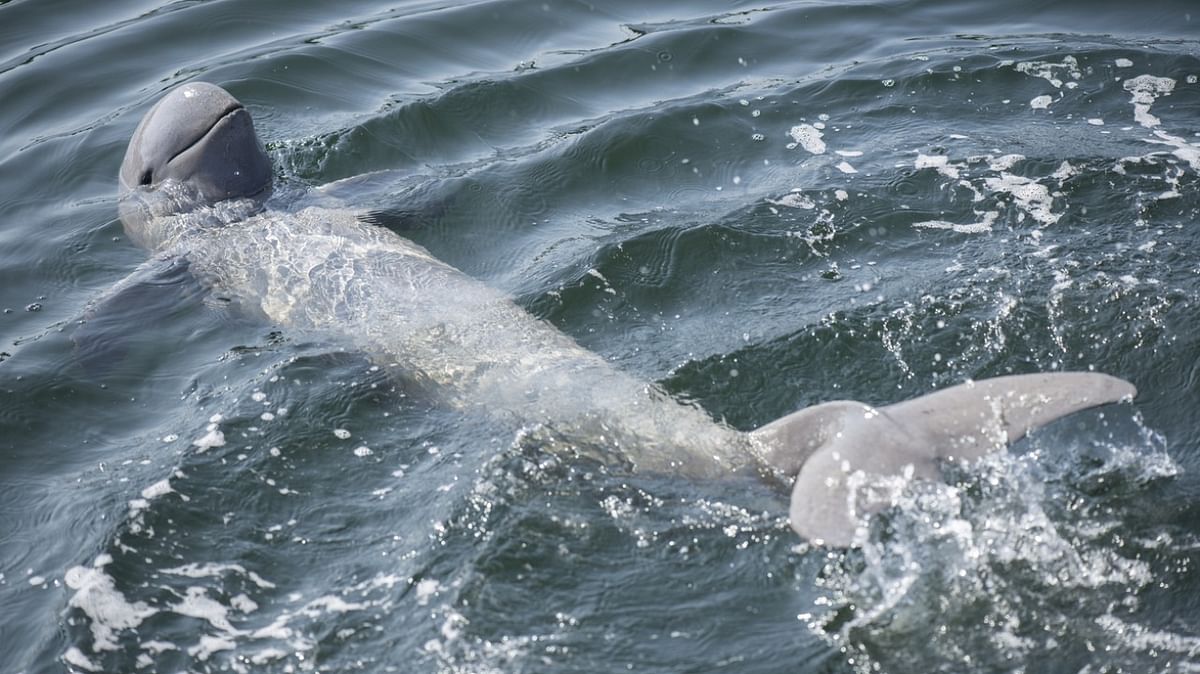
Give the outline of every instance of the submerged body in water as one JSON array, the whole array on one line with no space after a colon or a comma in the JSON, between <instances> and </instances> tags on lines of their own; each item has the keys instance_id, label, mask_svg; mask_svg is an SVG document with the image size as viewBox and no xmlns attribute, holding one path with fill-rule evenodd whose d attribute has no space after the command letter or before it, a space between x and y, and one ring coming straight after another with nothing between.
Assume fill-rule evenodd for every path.
<instances>
[{"instance_id":1,"label":"submerged body in water","mask_svg":"<svg viewBox=\"0 0 1200 674\"><path fill-rule=\"evenodd\" d=\"M268 321L301 330L335 334L384 365L397 365L406 376L429 383L449 404L478 408L520 424L544 424L556 441L586 453L594 447L635 468L708 478L751 472L791 485L790 524L802 536L837 545L851 544L862 515L885 505L864 493L864 475L936 478L941 461L972 459L1022 437L1027 432L1074 411L1133 397L1135 390L1128 382L1095 372L1011 376L970 383L883 408L843 400L804 409L749 433L740 432L620 371L497 292L432 257L427 251L387 230L361 222L350 210L311 208L291 213L258 211L261 200L270 190L269 164L242 105L213 84L193 83L174 90L148 112L132 139L121 172L121 215L129 235L162 260L182 259L202 285Z\"/></svg>"},{"instance_id":2,"label":"submerged body in water","mask_svg":"<svg viewBox=\"0 0 1200 674\"><path fill-rule=\"evenodd\" d=\"M546 422L557 439L583 450L598 444L617 447L622 458L638 468L676 471L701 478L753 470L760 464L746 435L718 424L698 409L678 403L657 389L616 369L545 322L537 320L500 293L441 263L420 247L387 230L360 222L352 212L325 207L286 213L265 212L214 227L196 226L196 219L214 212L174 215L181 234L162 243L166 255L186 258L189 270L201 283L245 311L277 324L337 336L385 366L398 368L405 378L425 385L447 404L476 408L521 424Z\"/></svg>"}]
</instances>

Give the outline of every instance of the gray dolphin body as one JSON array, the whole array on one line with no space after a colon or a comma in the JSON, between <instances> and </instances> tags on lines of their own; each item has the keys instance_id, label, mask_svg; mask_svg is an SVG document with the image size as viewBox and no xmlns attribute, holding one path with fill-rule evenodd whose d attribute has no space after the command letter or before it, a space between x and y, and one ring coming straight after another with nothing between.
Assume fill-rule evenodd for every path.
<instances>
[{"instance_id":1,"label":"gray dolphin body","mask_svg":"<svg viewBox=\"0 0 1200 674\"><path fill-rule=\"evenodd\" d=\"M1099 373L1058 373L1009 376L969 383L882 408L842 400L804 409L746 434L717 422L699 409L676 402L658 388L619 371L548 324L529 315L506 297L432 257L427 251L389 231L360 222L351 211L315 208L289 213L260 212L261 203L271 189L271 169L247 111L222 88L197 81L172 90L147 113L132 138L120 172L120 214L128 234L160 259L183 259L199 282L268 320L298 330L334 334L379 361L431 383L449 404L473 407L524 424L543 425L556 441L604 452L640 470L669 471L699 478L750 473L791 485L790 525L802 536L831 545L851 545L862 516L885 505L872 501L861 486L872 476L908 475L936 479L941 461L974 459L1066 414L1135 396L1132 384Z\"/></svg>"}]
</instances>

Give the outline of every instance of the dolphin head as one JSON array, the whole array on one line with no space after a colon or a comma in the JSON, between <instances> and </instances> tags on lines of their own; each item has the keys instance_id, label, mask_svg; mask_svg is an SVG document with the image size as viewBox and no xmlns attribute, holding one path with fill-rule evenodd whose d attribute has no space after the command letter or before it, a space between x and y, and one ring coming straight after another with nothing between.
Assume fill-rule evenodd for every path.
<instances>
[{"instance_id":1,"label":"dolphin head","mask_svg":"<svg viewBox=\"0 0 1200 674\"><path fill-rule=\"evenodd\" d=\"M119 174L122 202L128 195L152 193L167 184L178 184L190 198L186 200L173 200L168 212L177 212L230 199L257 198L267 195L271 186L272 174L270 161L256 135L249 113L240 102L219 86L203 82L193 82L176 87L164 97L143 117L128 146ZM135 210L122 209L122 219L131 227ZM155 208L157 216L165 209Z\"/></svg>"}]
</instances>

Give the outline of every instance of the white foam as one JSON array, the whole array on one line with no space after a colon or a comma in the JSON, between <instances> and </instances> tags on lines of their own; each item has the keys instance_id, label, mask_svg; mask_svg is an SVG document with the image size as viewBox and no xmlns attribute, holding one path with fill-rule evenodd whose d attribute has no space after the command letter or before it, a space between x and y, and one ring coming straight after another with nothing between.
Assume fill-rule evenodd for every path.
<instances>
[{"instance_id":1,"label":"white foam","mask_svg":"<svg viewBox=\"0 0 1200 674\"><path fill-rule=\"evenodd\" d=\"M919 154L914 162L914 168L918 170L929 168L933 168L939 173L951 179L958 179L960 176L960 171L961 165L955 164L951 164L947 155L927 155Z\"/></svg>"},{"instance_id":2,"label":"white foam","mask_svg":"<svg viewBox=\"0 0 1200 674\"><path fill-rule=\"evenodd\" d=\"M1062 70L1062 75L1072 80L1078 80L1083 76L1075 57L1068 55L1059 64L1046 61L1034 61L1018 63L1014 66L1016 70L1027 75L1044 79L1056 88L1063 88L1064 80L1060 78L1058 71Z\"/></svg>"},{"instance_id":3,"label":"white foam","mask_svg":"<svg viewBox=\"0 0 1200 674\"><path fill-rule=\"evenodd\" d=\"M279 660L287 657L288 652L277 648L267 648L262 650L249 657L251 664L258 665L262 665L268 662Z\"/></svg>"},{"instance_id":4,"label":"white foam","mask_svg":"<svg viewBox=\"0 0 1200 674\"><path fill-rule=\"evenodd\" d=\"M796 144L812 154L822 154L826 152L826 144L822 139L824 134L817 128L809 124L800 124L791 128L789 134Z\"/></svg>"},{"instance_id":5,"label":"white foam","mask_svg":"<svg viewBox=\"0 0 1200 674\"><path fill-rule=\"evenodd\" d=\"M1030 100L1030 107L1033 109L1046 109L1051 105L1053 98L1048 95L1041 95Z\"/></svg>"},{"instance_id":6,"label":"white foam","mask_svg":"<svg viewBox=\"0 0 1200 674\"><path fill-rule=\"evenodd\" d=\"M1110 613L1097 617L1095 622L1134 650L1145 652L1163 651L1185 655L1192 659L1200 655L1200 638L1163 631L1150 629L1142 625L1123 621Z\"/></svg>"},{"instance_id":7,"label":"white foam","mask_svg":"<svg viewBox=\"0 0 1200 674\"><path fill-rule=\"evenodd\" d=\"M88 658L76 647L72 646L62 656L63 661L70 665L87 671L96 672L101 670L101 667L93 662Z\"/></svg>"},{"instance_id":8,"label":"white foam","mask_svg":"<svg viewBox=\"0 0 1200 674\"><path fill-rule=\"evenodd\" d=\"M767 199L768 203L791 208L797 208L809 210L813 209L817 206L812 199L802 193L797 189L777 199Z\"/></svg>"},{"instance_id":9,"label":"white foam","mask_svg":"<svg viewBox=\"0 0 1200 674\"><path fill-rule=\"evenodd\" d=\"M326 595L313 600L307 604L302 612L312 615L320 609L322 609L327 612L338 613L346 613L352 611L364 610L367 606L367 604L346 602L339 597L332 595Z\"/></svg>"},{"instance_id":10,"label":"white foam","mask_svg":"<svg viewBox=\"0 0 1200 674\"><path fill-rule=\"evenodd\" d=\"M988 163L991 170L999 172L1006 171L1020 161L1026 159L1025 155L1017 154L1007 154L996 158L988 157Z\"/></svg>"},{"instance_id":11,"label":"white foam","mask_svg":"<svg viewBox=\"0 0 1200 674\"><path fill-rule=\"evenodd\" d=\"M242 613L252 613L258 609L258 604L246 595L244 594L240 594L231 598L230 605L236 610Z\"/></svg>"},{"instance_id":12,"label":"white foam","mask_svg":"<svg viewBox=\"0 0 1200 674\"><path fill-rule=\"evenodd\" d=\"M855 169L852 165L845 161L842 161L835 166L840 172L847 174L855 174L859 172Z\"/></svg>"},{"instance_id":13,"label":"white foam","mask_svg":"<svg viewBox=\"0 0 1200 674\"><path fill-rule=\"evenodd\" d=\"M275 584L264 579L254 572L248 571L240 565L234 564L204 563L206 564L191 563L178 567L163 569L163 573L193 578L214 577L220 577L227 572L234 572L248 578L261 588L268 589L276 588Z\"/></svg>"},{"instance_id":14,"label":"white foam","mask_svg":"<svg viewBox=\"0 0 1200 674\"><path fill-rule=\"evenodd\" d=\"M217 426L217 422L212 422L207 429L207 433L203 436L193 441L193 445L197 448L197 453L203 453L213 448L224 446L226 441L224 436ZM219 415L213 418L219 418Z\"/></svg>"},{"instance_id":15,"label":"white foam","mask_svg":"<svg viewBox=\"0 0 1200 674\"><path fill-rule=\"evenodd\" d=\"M1148 112L1158 97L1170 94L1175 87L1176 81L1170 78L1160 77L1145 74L1125 81L1122 87L1132 95L1131 101L1134 106L1134 117L1136 122L1147 128L1154 128L1162 122Z\"/></svg>"},{"instance_id":16,"label":"white foam","mask_svg":"<svg viewBox=\"0 0 1200 674\"><path fill-rule=\"evenodd\" d=\"M171 606L170 610L180 615L204 620L218 630L230 635L244 634L236 629L228 619L228 607L208 597L205 588L192 586L188 588L184 597L181 601Z\"/></svg>"},{"instance_id":17,"label":"white foam","mask_svg":"<svg viewBox=\"0 0 1200 674\"><path fill-rule=\"evenodd\" d=\"M985 179L985 184L993 191L1010 193L1019 208L1040 223L1046 225L1054 224L1060 219L1061 215L1052 213L1053 200L1047 187L1031 179L1003 172L999 177L990 177Z\"/></svg>"},{"instance_id":18,"label":"white foam","mask_svg":"<svg viewBox=\"0 0 1200 674\"><path fill-rule=\"evenodd\" d=\"M179 650L179 647L173 643L169 642L154 640L142 642L138 646L143 650L151 653L158 654L167 651L175 651Z\"/></svg>"},{"instance_id":19,"label":"white foam","mask_svg":"<svg viewBox=\"0 0 1200 674\"><path fill-rule=\"evenodd\" d=\"M1155 130L1154 135L1161 140L1147 140L1146 142L1157 144L1167 145L1175 148L1172 154L1191 165L1193 169L1200 171L1200 145L1191 144L1181 137L1172 135L1160 130Z\"/></svg>"},{"instance_id":20,"label":"white foam","mask_svg":"<svg viewBox=\"0 0 1200 674\"><path fill-rule=\"evenodd\" d=\"M969 234L978 234L992 231L992 226L999 215L998 211L989 211L982 214L982 219L978 222L965 224L953 223L943 220L933 220L913 223L913 227L920 228L950 230L958 233Z\"/></svg>"},{"instance_id":21,"label":"white foam","mask_svg":"<svg viewBox=\"0 0 1200 674\"><path fill-rule=\"evenodd\" d=\"M1077 169L1066 160L1065 159L1051 176L1052 177L1060 181L1065 180L1078 173Z\"/></svg>"},{"instance_id":22,"label":"white foam","mask_svg":"<svg viewBox=\"0 0 1200 674\"><path fill-rule=\"evenodd\" d=\"M155 483L142 490L141 495L143 499L152 500L174 491L171 486L168 478Z\"/></svg>"},{"instance_id":23,"label":"white foam","mask_svg":"<svg viewBox=\"0 0 1200 674\"><path fill-rule=\"evenodd\" d=\"M341 428L337 428L332 432L336 437L343 440L351 438L351 433L349 430Z\"/></svg>"},{"instance_id":24,"label":"white foam","mask_svg":"<svg viewBox=\"0 0 1200 674\"><path fill-rule=\"evenodd\" d=\"M1115 66L1119 68L1126 68L1131 67L1135 64L1130 59L1124 58L1118 58L1114 60Z\"/></svg>"},{"instance_id":25,"label":"white foam","mask_svg":"<svg viewBox=\"0 0 1200 674\"><path fill-rule=\"evenodd\" d=\"M416 598L419 605L423 606L427 605L432 597L442 589L440 582L433 579L423 579L416 584Z\"/></svg>"},{"instance_id":26,"label":"white foam","mask_svg":"<svg viewBox=\"0 0 1200 674\"><path fill-rule=\"evenodd\" d=\"M92 647L94 651L118 649L117 634L121 631L138 627L143 621L160 612L141 601L131 603L116 589L114 579L103 571L103 565L112 558L97 557L92 568L77 566L67 570L65 580L68 587L76 591L69 601L69 605L79 609L89 618L93 641Z\"/></svg>"},{"instance_id":27,"label":"white foam","mask_svg":"<svg viewBox=\"0 0 1200 674\"><path fill-rule=\"evenodd\" d=\"M221 651L234 650L238 643L232 638L209 635L201 635L198 645L188 648L187 653L201 661L205 661L215 653Z\"/></svg>"}]
</instances>

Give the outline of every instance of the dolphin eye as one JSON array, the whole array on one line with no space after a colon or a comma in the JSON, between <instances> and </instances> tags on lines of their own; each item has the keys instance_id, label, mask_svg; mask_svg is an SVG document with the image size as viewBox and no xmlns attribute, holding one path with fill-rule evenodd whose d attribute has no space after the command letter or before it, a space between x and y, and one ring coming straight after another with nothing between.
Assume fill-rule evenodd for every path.
<instances>
[{"instance_id":1,"label":"dolphin eye","mask_svg":"<svg viewBox=\"0 0 1200 674\"><path fill-rule=\"evenodd\" d=\"M151 184L152 176L151 170L147 169L141 175L139 181L139 185L143 186L147 186Z\"/></svg>"}]
</instances>

